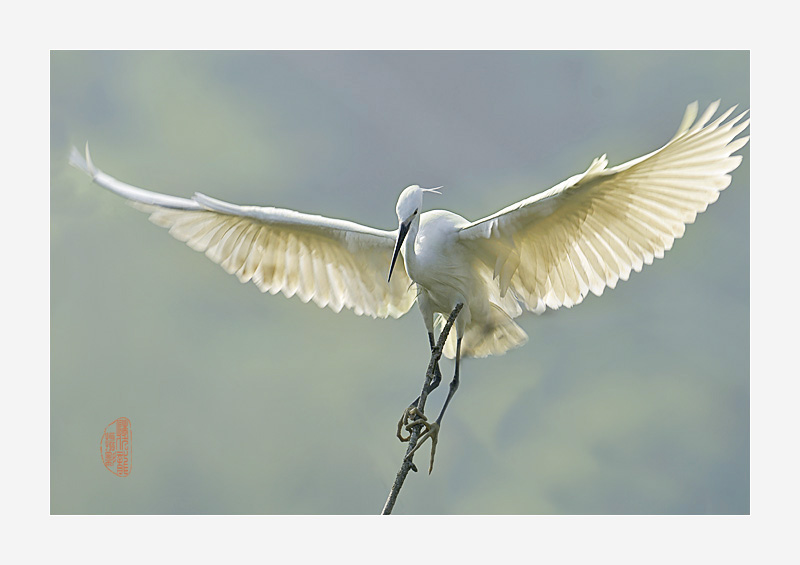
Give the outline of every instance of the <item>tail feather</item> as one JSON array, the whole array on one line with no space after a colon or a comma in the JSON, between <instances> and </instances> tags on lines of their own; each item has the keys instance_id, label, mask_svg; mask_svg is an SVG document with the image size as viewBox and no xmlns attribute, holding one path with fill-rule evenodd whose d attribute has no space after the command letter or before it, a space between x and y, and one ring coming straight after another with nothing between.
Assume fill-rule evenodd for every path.
<instances>
[{"instance_id":1,"label":"tail feather","mask_svg":"<svg viewBox=\"0 0 800 565\"><path fill-rule=\"evenodd\" d=\"M527 342L528 337L522 328L518 325L497 305L491 304L489 319L478 321L473 319L466 329L461 346L461 357L485 357L489 355L500 355ZM452 331L445 344L443 354L448 358L454 358L456 351L456 340L455 331ZM437 325L439 331L443 328L445 321L444 317L439 317Z\"/></svg>"}]
</instances>

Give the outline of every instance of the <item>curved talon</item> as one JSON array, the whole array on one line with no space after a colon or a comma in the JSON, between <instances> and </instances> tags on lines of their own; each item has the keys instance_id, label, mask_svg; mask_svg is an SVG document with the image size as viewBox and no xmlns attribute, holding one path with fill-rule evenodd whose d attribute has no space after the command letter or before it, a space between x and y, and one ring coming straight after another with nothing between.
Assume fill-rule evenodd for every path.
<instances>
[{"instance_id":1,"label":"curved talon","mask_svg":"<svg viewBox=\"0 0 800 565\"><path fill-rule=\"evenodd\" d=\"M402 416L397 425L397 431L396 435L398 439L402 442L408 442L411 436L410 434L406 437L403 436L402 433L403 428L408 421L409 417L409 413L410 407L404 411Z\"/></svg>"}]
</instances>

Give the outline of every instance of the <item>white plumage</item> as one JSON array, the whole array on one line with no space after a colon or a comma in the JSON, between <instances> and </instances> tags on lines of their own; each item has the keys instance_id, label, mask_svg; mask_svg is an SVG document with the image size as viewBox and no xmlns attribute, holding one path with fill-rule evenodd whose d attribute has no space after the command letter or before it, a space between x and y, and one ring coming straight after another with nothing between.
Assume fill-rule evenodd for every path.
<instances>
[{"instance_id":1,"label":"white plumage","mask_svg":"<svg viewBox=\"0 0 800 565\"><path fill-rule=\"evenodd\" d=\"M375 317L400 317L418 300L429 333L460 301L465 303L456 325L457 338L462 338L461 354L473 356L500 354L527 341L526 333L512 320L526 309L539 313L546 309L579 304L590 291L597 295L665 253L693 220L730 184L730 174L742 159L732 154L746 144L748 137L736 137L750 124L745 112L728 121L734 107L709 123L720 103L712 103L697 122L697 102L689 105L676 135L661 149L610 169L605 155L594 160L586 171L555 186L473 223L448 211L421 212L423 189L415 185L404 190L396 206L400 227L393 231L378 230L352 222L268 207L234 205L197 193L190 199L168 196L128 185L100 171L91 161L87 145L85 159L73 148L70 163L89 174L94 182L130 200L135 207L150 214L150 219L245 282L252 280L263 292L280 293L338 311L344 308ZM395 246L397 263L387 284L386 275ZM456 357L456 343L449 338L444 354Z\"/></svg>"},{"instance_id":2,"label":"white plumage","mask_svg":"<svg viewBox=\"0 0 800 565\"><path fill-rule=\"evenodd\" d=\"M234 205L197 193L190 199L168 196L128 185L102 172L92 163L87 144L85 160L73 147L70 163L91 175L94 182L128 199L134 207L148 213L152 222L168 229L170 234L208 257L242 282L253 281L262 292L281 293L288 297L297 296L304 302L312 300L321 307L329 307L338 313L343 308L374 317L400 317L412 307L415 297L408 277L400 276L387 285L385 273L397 233L374 229L351 222L276 208Z\"/></svg>"}]
</instances>

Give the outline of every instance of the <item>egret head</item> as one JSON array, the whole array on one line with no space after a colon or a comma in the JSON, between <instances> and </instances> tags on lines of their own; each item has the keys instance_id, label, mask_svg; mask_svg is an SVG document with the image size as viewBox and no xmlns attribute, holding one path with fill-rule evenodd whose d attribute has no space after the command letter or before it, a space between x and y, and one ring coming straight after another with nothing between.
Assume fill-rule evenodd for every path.
<instances>
[{"instance_id":1,"label":"egret head","mask_svg":"<svg viewBox=\"0 0 800 565\"><path fill-rule=\"evenodd\" d=\"M390 281L392 272L398 255L411 225L414 220L419 218L421 211L422 201L424 192L432 192L438 194L441 187L431 188L422 188L417 185L410 185L400 195L397 202L396 209L399 225L398 236L389 271L388 281Z\"/></svg>"}]
</instances>

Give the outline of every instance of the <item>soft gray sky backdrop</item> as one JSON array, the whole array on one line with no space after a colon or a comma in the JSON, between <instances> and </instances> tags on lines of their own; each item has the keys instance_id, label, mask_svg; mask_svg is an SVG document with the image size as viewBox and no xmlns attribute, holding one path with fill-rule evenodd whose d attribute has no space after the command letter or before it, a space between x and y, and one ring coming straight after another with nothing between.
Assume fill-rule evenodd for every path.
<instances>
[{"instance_id":1,"label":"soft gray sky backdrop","mask_svg":"<svg viewBox=\"0 0 800 565\"><path fill-rule=\"evenodd\" d=\"M405 450L394 436L396 420L420 388L428 358L427 337L416 307L401 320L374 320L260 293L253 284L244 285L66 165L70 146L90 141L97 166L128 183L186 197L196 190L232 202L286 207L393 229L395 198L407 184L445 185L444 193L425 202L474 219L558 183L607 152L611 166L651 151L671 138L689 101L749 107L749 56L747 52L150 52L91 53L53 52L51 61L51 512L55 513L181 513L336 514L379 513ZM433 476L411 475L398 501L395 513L749 513L749 149L747 145L731 185L663 259L578 307L519 318L531 341L505 356L465 361L461 386L444 422ZM133 474L121 480L100 463L99 444L104 427L122 415L133 421ZM428 412L438 411L447 387L433 394ZM449 380L452 362L442 367Z\"/></svg>"}]
</instances>

